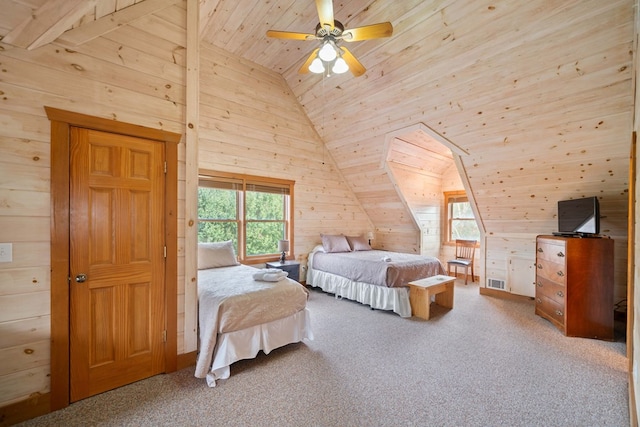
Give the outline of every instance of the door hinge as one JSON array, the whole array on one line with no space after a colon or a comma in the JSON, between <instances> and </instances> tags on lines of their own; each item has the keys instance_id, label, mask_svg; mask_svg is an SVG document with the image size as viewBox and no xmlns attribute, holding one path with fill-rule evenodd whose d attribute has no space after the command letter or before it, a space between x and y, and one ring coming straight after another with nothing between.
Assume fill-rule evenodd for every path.
<instances>
[{"instance_id":1,"label":"door hinge","mask_svg":"<svg viewBox=\"0 0 640 427\"><path fill-rule=\"evenodd\" d=\"M165 245L163 248L163 254L164 258L167 258L167 248Z\"/></svg>"},{"instance_id":2,"label":"door hinge","mask_svg":"<svg viewBox=\"0 0 640 427\"><path fill-rule=\"evenodd\" d=\"M163 342L166 343L167 341L167 331L165 330L163 330L162 335Z\"/></svg>"},{"instance_id":3,"label":"door hinge","mask_svg":"<svg viewBox=\"0 0 640 427\"><path fill-rule=\"evenodd\" d=\"M167 171L167 163L165 160L164 165L164 172L166 175Z\"/></svg>"}]
</instances>

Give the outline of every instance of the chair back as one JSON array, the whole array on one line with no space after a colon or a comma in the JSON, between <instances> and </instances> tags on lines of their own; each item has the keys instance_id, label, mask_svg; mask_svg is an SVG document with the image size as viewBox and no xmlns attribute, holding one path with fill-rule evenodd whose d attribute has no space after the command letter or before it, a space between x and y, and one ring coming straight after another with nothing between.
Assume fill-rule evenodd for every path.
<instances>
[{"instance_id":1,"label":"chair back","mask_svg":"<svg viewBox=\"0 0 640 427\"><path fill-rule=\"evenodd\" d=\"M476 240L470 240L456 239L456 259L467 259L473 262L474 258L475 250L477 242Z\"/></svg>"}]
</instances>

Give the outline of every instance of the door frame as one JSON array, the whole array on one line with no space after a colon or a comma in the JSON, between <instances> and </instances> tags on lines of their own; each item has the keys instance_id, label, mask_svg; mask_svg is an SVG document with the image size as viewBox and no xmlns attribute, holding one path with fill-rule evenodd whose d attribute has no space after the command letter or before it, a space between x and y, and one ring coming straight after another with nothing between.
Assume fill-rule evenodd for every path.
<instances>
[{"instance_id":1,"label":"door frame","mask_svg":"<svg viewBox=\"0 0 640 427\"><path fill-rule=\"evenodd\" d=\"M180 134L58 109L45 106L45 110L51 123L51 243L50 247L51 253L51 375L50 410L54 411L70 405L70 295L69 288L70 254L70 202L69 198L70 136L70 126L78 127L154 140L165 144L165 157L166 163L165 244L167 249L165 265L165 326L167 333L164 361L165 372L174 372L177 368L177 177L177 145L181 138Z\"/></svg>"}]
</instances>

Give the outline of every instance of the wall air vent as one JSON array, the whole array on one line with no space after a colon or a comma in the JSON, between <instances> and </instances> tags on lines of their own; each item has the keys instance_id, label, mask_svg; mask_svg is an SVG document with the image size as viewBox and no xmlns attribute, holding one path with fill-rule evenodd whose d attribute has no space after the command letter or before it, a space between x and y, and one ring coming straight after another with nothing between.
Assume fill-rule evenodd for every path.
<instances>
[{"instance_id":1,"label":"wall air vent","mask_svg":"<svg viewBox=\"0 0 640 427\"><path fill-rule=\"evenodd\" d=\"M489 288L501 290L505 290L505 280L489 278L487 280L487 288Z\"/></svg>"}]
</instances>

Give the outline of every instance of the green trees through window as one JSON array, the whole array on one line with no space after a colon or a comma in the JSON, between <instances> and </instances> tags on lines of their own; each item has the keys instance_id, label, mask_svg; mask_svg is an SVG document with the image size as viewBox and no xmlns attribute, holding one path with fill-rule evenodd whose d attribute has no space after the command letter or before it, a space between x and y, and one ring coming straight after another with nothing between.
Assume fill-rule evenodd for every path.
<instances>
[{"instance_id":1,"label":"green trees through window","mask_svg":"<svg viewBox=\"0 0 640 427\"><path fill-rule=\"evenodd\" d=\"M198 192L198 242L215 242L233 240L237 253L238 245L238 192L235 190L227 190L203 187L199 187Z\"/></svg>"},{"instance_id":2,"label":"green trees through window","mask_svg":"<svg viewBox=\"0 0 640 427\"><path fill-rule=\"evenodd\" d=\"M282 239L291 240L291 222L290 217L293 182L269 179L262 181L256 177L223 177L200 175L198 194L198 242L212 242L232 240L240 260L244 260L278 254L278 241Z\"/></svg>"},{"instance_id":3,"label":"green trees through window","mask_svg":"<svg viewBox=\"0 0 640 427\"><path fill-rule=\"evenodd\" d=\"M475 240L480 241L480 232L471 206L465 192L455 191L457 192L445 192L445 197L447 233L446 234L448 242L455 242L456 239Z\"/></svg>"}]
</instances>

